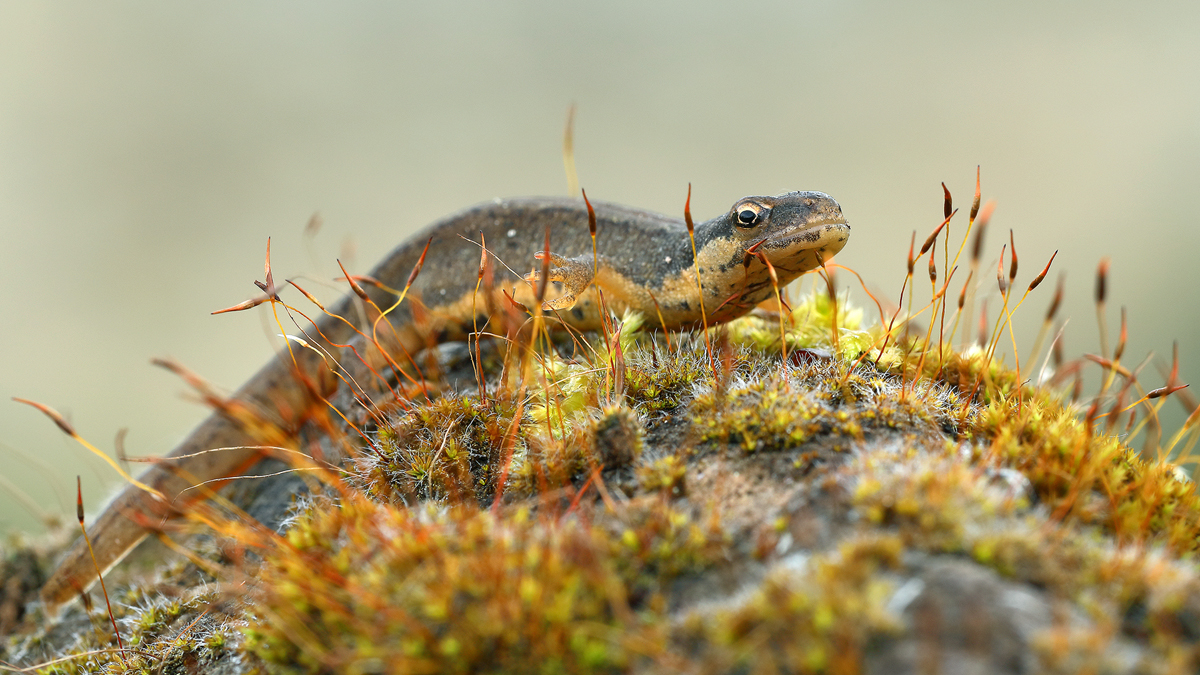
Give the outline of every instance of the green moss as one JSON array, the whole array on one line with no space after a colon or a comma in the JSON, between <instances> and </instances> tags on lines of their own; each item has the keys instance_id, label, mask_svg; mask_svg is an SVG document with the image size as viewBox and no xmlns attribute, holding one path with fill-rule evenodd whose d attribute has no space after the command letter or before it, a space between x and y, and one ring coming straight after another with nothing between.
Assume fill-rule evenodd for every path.
<instances>
[{"instance_id":1,"label":"green moss","mask_svg":"<svg viewBox=\"0 0 1200 675\"><path fill-rule=\"evenodd\" d=\"M751 315L730 323L727 327L731 342L736 345L749 347L761 353L780 353L781 322L789 350L814 348L833 349L835 306L827 293L814 291L802 298L791 311L776 316L762 315ZM875 341L875 333L861 329L863 311L849 303L844 294L836 304L837 342L841 357L851 360L871 349Z\"/></svg>"},{"instance_id":2,"label":"green moss","mask_svg":"<svg viewBox=\"0 0 1200 675\"><path fill-rule=\"evenodd\" d=\"M627 357L628 367L625 373L626 394L629 404L650 413L667 412L677 409L689 399L696 388L710 381L713 371L703 354L703 339L698 337L676 336L674 347L669 349L656 342L631 350Z\"/></svg>"},{"instance_id":3,"label":"green moss","mask_svg":"<svg viewBox=\"0 0 1200 675\"><path fill-rule=\"evenodd\" d=\"M637 476L640 489L646 492L660 492L669 496L682 496L686 494L686 483L687 465L684 459L676 455L670 455L639 467Z\"/></svg>"},{"instance_id":4,"label":"green moss","mask_svg":"<svg viewBox=\"0 0 1200 675\"><path fill-rule=\"evenodd\" d=\"M263 596L247 633L247 647L264 660L304 671L345 671L366 660L380 659L396 672L620 672L638 656L635 644L652 638L653 626L664 618L648 599L672 578L710 563L723 553L724 538L658 501L631 513L630 522L587 525L582 518L544 519L522 508L499 516L469 507L413 511L357 500L338 509L314 509L295 525L294 549L271 556L261 573ZM360 537L364 530L386 536Z\"/></svg>"},{"instance_id":5,"label":"green moss","mask_svg":"<svg viewBox=\"0 0 1200 675\"><path fill-rule=\"evenodd\" d=\"M697 646L699 661L715 672L794 673L859 672L862 668L862 658L868 639L897 631L899 627L884 608L892 587L877 574L882 569L898 569L903 546L894 536L862 538L845 543L835 555L803 561L801 568L781 567L768 574L759 587L739 602L710 613L694 613L684 621L680 638Z\"/></svg>"},{"instance_id":6,"label":"green moss","mask_svg":"<svg viewBox=\"0 0 1200 675\"><path fill-rule=\"evenodd\" d=\"M821 360L813 364L764 372L750 367L743 375L748 382L725 392L715 391L701 395L692 406L694 421L701 438L737 445L747 452L778 451L799 447L816 438L862 439L866 429L910 430L937 427L953 430L957 427L954 411L958 397L952 392L925 384L912 391L895 375L876 371L868 364L839 377L837 362Z\"/></svg>"},{"instance_id":7,"label":"green moss","mask_svg":"<svg viewBox=\"0 0 1200 675\"><path fill-rule=\"evenodd\" d=\"M441 397L400 416L381 428L375 452L365 453L359 460L352 478L372 498L409 504L422 499L474 499L485 502L493 494L494 474L505 447L521 452L522 440L510 433L518 406L510 399L494 397L482 401L479 397L454 394Z\"/></svg>"},{"instance_id":8,"label":"green moss","mask_svg":"<svg viewBox=\"0 0 1200 675\"><path fill-rule=\"evenodd\" d=\"M213 589L194 589L177 586L180 582L196 580L168 575L159 578L156 588L133 586L114 590L113 618L121 629L123 650L112 632L111 623L103 604L90 610L70 609L71 620L78 620L78 612L86 612L90 629L76 634L74 642L52 665L36 668L34 672L58 675L104 673L113 675L131 673L184 673L202 670L225 652L227 641L238 634L228 618L213 610L218 604L218 593ZM20 646L24 649L39 650L32 640Z\"/></svg>"},{"instance_id":9,"label":"green moss","mask_svg":"<svg viewBox=\"0 0 1200 675\"><path fill-rule=\"evenodd\" d=\"M611 406L600 411L600 416L590 428L593 452L600 465L606 468L617 468L633 465L640 457L644 448L644 430L637 414L631 409L621 406Z\"/></svg>"}]
</instances>

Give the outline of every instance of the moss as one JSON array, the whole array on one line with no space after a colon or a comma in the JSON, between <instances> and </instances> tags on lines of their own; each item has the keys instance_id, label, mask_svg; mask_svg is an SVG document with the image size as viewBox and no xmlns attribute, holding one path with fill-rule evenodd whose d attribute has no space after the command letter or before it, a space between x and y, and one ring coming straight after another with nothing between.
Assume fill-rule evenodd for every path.
<instances>
[{"instance_id":1,"label":"moss","mask_svg":"<svg viewBox=\"0 0 1200 675\"><path fill-rule=\"evenodd\" d=\"M646 492L660 492L669 496L676 497L685 495L687 491L686 484L687 465L684 459L676 455L670 455L639 467L637 476L640 489Z\"/></svg>"},{"instance_id":2,"label":"moss","mask_svg":"<svg viewBox=\"0 0 1200 675\"><path fill-rule=\"evenodd\" d=\"M593 450L601 466L608 468L618 468L632 465L639 459L643 451L644 430L636 413L627 407L610 407L601 411L601 415L592 426Z\"/></svg>"},{"instance_id":3,"label":"moss","mask_svg":"<svg viewBox=\"0 0 1200 675\"><path fill-rule=\"evenodd\" d=\"M525 390L497 387L486 393L448 394L394 416L378 428L372 450L357 458L335 500L317 500L280 541L264 548L250 604L232 615L248 623L236 634L229 619L191 625L211 595L182 600L135 589L123 591L117 613L129 646L147 654L124 663L114 653L67 662L62 672L160 667L182 671L223 655L250 655L286 672L624 672L672 667L711 672L850 672L861 668L866 647L901 630L886 605L912 554L960 556L1072 601L1099 626L1140 635L1158 653L1188 664L1200 579L1177 559L1195 548L1198 521L1196 492L1165 464L1146 463L1112 437L1102 435L1043 389L1016 389L1017 375L974 354L931 350L922 361L891 347L875 362L840 347L839 355L794 352L783 362L767 318L750 316L716 337L720 359L707 360L700 336L676 341L669 350L649 336L628 336L606 372L546 356L545 370L561 376ZM822 462L814 484L837 498L857 519L835 551L796 550L804 519L778 511L756 511L720 490L735 465L748 472L776 455L791 469L762 478L767 487L802 477ZM1070 668L1102 634L1077 631L1045 635L1038 652L1047 663ZM821 318L816 300L793 311L789 348L821 349L821 324L802 324L798 312ZM744 580L740 590L706 603L691 597L729 574ZM78 653L111 645L111 633L96 616L93 632L74 648Z\"/></svg>"},{"instance_id":4,"label":"moss","mask_svg":"<svg viewBox=\"0 0 1200 675\"><path fill-rule=\"evenodd\" d=\"M958 424L954 414L958 396L947 390L925 384L911 392L902 380L893 374L877 371L869 364L840 375L837 362L824 359L813 363L765 372L750 368L738 373L746 381L726 392L712 392L699 396L692 407L694 422L702 439L734 444L749 452L785 450L801 446L815 438L834 436L845 440L862 439L866 429L910 431L937 428L955 430Z\"/></svg>"},{"instance_id":5,"label":"moss","mask_svg":"<svg viewBox=\"0 0 1200 675\"><path fill-rule=\"evenodd\" d=\"M871 638L896 631L900 628L885 609L892 587L877 574L882 569L898 568L903 547L896 537L882 536L848 541L834 556L824 556L773 570L747 598L711 613L695 613L685 619L680 638L694 645L710 672L792 673L861 672L864 649Z\"/></svg>"},{"instance_id":6,"label":"moss","mask_svg":"<svg viewBox=\"0 0 1200 675\"><path fill-rule=\"evenodd\" d=\"M153 586L138 585L112 589L112 614L110 618L102 601L87 608L71 608L63 621L87 626L75 634L70 646L51 665L35 669L40 673L67 675L90 673L122 674L127 673L191 673L201 671L227 652L229 641L239 642L237 630L221 610L221 600L215 587L197 585L194 572L165 566L167 573L157 578ZM36 635L13 645L27 660L31 654L46 654ZM119 645L112 631L111 619L116 621L123 637Z\"/></svg>"},{"instance_id":7,"label":"moss","mask_svg":"<svg viewBox=\"0 0 1200 675\"><path fill-rule=\"evenodd\" d=\"M705 333L656 337L642 331L642 316L625 315L602 335L574 336L486 374L482 392L467 390L369 412L375 424L367 446L279 538L254 538L255 552L224 569L229 579L252 580L246 601L219 617L205 613L218 599L212 594L165 594L137 587L119 592L115 615L136 654L126 663L112 651L85 657L86 651L112 647L113 634L97 612L60 670L188 669L218 657L256 658L283 672L609 673L624 672L857 672L871 646L906 629L889 604L899 582L919 576L933 556L973 562L1068 606L1086 622L1060 621L1034 639L1033 648L1047 670L1101 669L1101 647L1118 639L1136 639L1148 662L1194 670L1200 663L1200 575L1192 563L1200 538L1200 497L1170 464L1139 457L1092 412L1085 414L977 347L959 351L906 335L908 326L866 328L846 297L813 292L785 311L756 313Z\"/></svg>"},{"instance_id":8,"label":"moss","mask_svg":"<svg viewBox=\"0 0 1200 675\"><path fill-rule=\"evenodd\" d=\"M379 430L377 452L364 453L359 459L353 474L354 483L372 498L401 503L412 503L424 499L476 499L482 503L493 495L494 473L508 438L514 443L522 442L509 434L518 406L510 399L495 397L484 400L477 396L452 394L444 396L393 419Z\"/></svg>"},{"instance_id":9,"label":"moss","mask_svg":"<svg viewBox=\"0 0 1200 675\"><path fill-rule=\"evenodd\" d=\"M1062 404L1052 391L1030 388L1005 393L1016 377L1012 371L992 368L989 375L980 376L982 356L952 355L948 360L956 373L973 372L982 379L979 396L986 404L967 426L969 434L988 445L989 454L1004 464L1022 472L1031 482L1038 498L1050 507L1056 517L1101 525L1121 541L1164 544L1181 555L1195 551L1200 541L1200 502L1194 482L1179 479L1173 464L1145 460L1116 437L1102 432L1077 417L1076 411ZM927 369L936 374L942 367L932 362Z\"/></svg>"},{"instance_id":10,"label":"moss","mask_svg":"<svg viewBox=\"0 0 1200 675\"><path fill-rule=\"evenodd\" d=\"M19 537L12 537L7 546L0 550L0 612L0 635L5 635L18 626L25 615L26 605L35 598L38 590L45 579L46 555L30 546ZM0 658L4 651L0 648Z\"/></svg>"},{"instance_id":11,"label":"moss","mask_svg":"<svg viewBox=\"0 0 1200 675\"><path fill-rule=\"evenodd\" d=\"M638 644L651 641L664 616L650 599L672 578L718 558L725 540L660 501L632 511L630 521L587 524L583 516L548 520L521 508L501 516L467 507L410 511L356 499L338 509L316 508L298 522L289 538L295 549L271 556L261 573L263 595L247 632L247 647L265 660L303 670L349 672L371 663L385 663L390 672L620 672L639 656Z\"/></svg>"},{"instance_id":12,"label":"moss","mask_svg":"<svg viewBox=\"0 0 1200 675\"><path fill-rule=\"evenodd\" d=\"M627 355L628 368L625 373L626 395L630 405L651 413L668 412L677 409L689 399L696 388L708 382L712 373L711 367L703 356L703 339L698 337L676 336L673 348L666 348L657 342L642 346Z\"/></svg>"}]
</instances>

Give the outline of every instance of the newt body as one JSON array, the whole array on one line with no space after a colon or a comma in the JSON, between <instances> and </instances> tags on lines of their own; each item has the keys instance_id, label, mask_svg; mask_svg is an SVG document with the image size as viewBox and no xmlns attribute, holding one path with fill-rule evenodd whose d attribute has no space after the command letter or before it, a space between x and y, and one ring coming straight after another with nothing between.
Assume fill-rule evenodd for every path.
<instances>
[{"instance_id":1,"label":"newt body","mask_svg":"<svg viewBox=\"0 0 1200 675\"><path fill-rule=\"evenodd\" d=\"M583 331L600 327L597 285L603 290L606 306L618 315L628 307L646 314L648 324L674 330L718 323L742 315L774 293L767 267L756 257L747 258L748 249L770 260L781 287L842 249L850 232L837 202L820 192L791 192L777 197L743 197L725 214L695 226L696 258L683 220L612 204L597 203L597 260L595 268L587 211L580 200L539 198L498 200L473 207L435 223L394 250L370 275L388 287L402 287L430 239L426 262L407 300L388 314L389 344L399 363L432 343L465 339L476 325L503 323L503 290L530 308L535 304L533 287L523 272L535 266L548 227L553 263L550 279L562 284L546 295L546 303L562 320ZM166 457L179 459L154 465L140 480L163 493L167 502L129 484L89 529L99 567L107 571L163 521L177 515L197 493L185 491L195 483L239 475L262 457L256 450L237 450L197 454L209 449L258 444L289 437L338 383L324 361L309 349L293 349L295 361L285 352L273 359ZM95 570L82 537L67 553L41 593L50 613L95 582ZM309 329L306 336L345 363L355 359L330 343L349 343L356 333L343 321L326 316L316 322L329 342L314 339L318 331ZM477 287L481 237L492 257L514 268L495 263L491 297ZM350 294L329 311L351 319L367 316L359 326L369 334L371 322L358 298ZM365 290L380 307L391 307L396 296L369 286ZM703 282L706 317L702 317L696 270Z\"/></svg>"}]
</instances>

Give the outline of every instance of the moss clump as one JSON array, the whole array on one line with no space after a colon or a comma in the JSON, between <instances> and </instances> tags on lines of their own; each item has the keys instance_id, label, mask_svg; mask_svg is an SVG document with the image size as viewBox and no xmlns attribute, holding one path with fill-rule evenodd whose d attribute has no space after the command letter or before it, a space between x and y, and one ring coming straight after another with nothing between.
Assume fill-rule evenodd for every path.
<instances>
[{"instance_id":1,"label":"moss clump","mask_svg":"<svg viewBox=\"0 0 1200 675\"><path fill-rule=\"evenodd\" d=\"M65 630L71 641L65 646L53 644L61 635L30 634L7 645L10 649L3 658L29 663L53 662L35 672L59 675L146 673L200 673L220 660L231 656L231 645L240 644L240 635L227 613L233 609L207 576L186 564L162 564L155 577L127 586L109 586L112 603L112 616L110 621L103 599L93 602L90 598L84 607L70 607L59 620L58 632ZM112 631L111 621L115 620L121 633L123 647L119 645Z\"/></svg>"},{"instance_id":2,"label":"moss clump","mask_svg":"<svg viewBox=\"0 0 1200 675\"><path fill-rule=\"evenodd\" d=\"M670 497L685 496L687 491L686 484L687 465L685 460L677 455L668 455L657 460L652 463L643 465L638 469L637 476L640 489L649 493L659 492Z\"/></svg>"},{"instance_id":3,"label":"moss clump","mask_svg":"<svg viewBox=\"0 0 1200 675\"><path fill-rule=\"evenodd\" d=\"M990 442L991 452L1029 477L1038 495L1058 517L1099 524L1125 542L1162 543L1178 554L1190 554L1200 547L1200 503L1194 482L1179 479L1174 466L1165 462L1147 461L1114 436L1098 433L1043 391L1033 390L1019 403L1011 399L991 404L974 425L977 434Z\"/></svg>"},{"instance_id":4,"label":"moss clump","mask_svg":"<svg viewBox=\"0 0 1200 675\"><path fill-rule=\"evenodd\" d=\"M35 598L38 590L45 579L43 556L14 537L7 547L0 548L0 635L5 635L18 626L24 616L26 604Z\"/></svg>"},{"instance_id":5,"label":"moss clump","mask_svg":"<svg viewBox=\"0 0 1200 675\"><path fill-rule=\"evenodd\" d=\"M486 400L459 394L449 394L401 415L379 429L375 449L360 456L353 474L354 481L369 497L412 505L423 499L472 499L482 503L492 497L495 471L506 437L517 443L522 442L509 434L518 408L513 401L500 398Z\"/></svg>"},{"instance_id":6,"label":"moss clump","mask_svg":"<svg viewBox=\"0 0 1200 675\"><path fill-rule=\"evenodd\" d=\"M602 411L600 416L592 426L593 449L601 466L608 469L625 467L634 464L642 455L644 431L636 413L627 407L611 407Z\"/></svg>"},{"instance_id":7,"label":"moss clump","mask_svg":"<svg viewBox=\"0 0 1200 675\"><path fill-rule=\"evenodd\" d=\"M673 411L685 403L693 394L696 388L709 381L712 376L712 370L706 359L697 357L698 347L702 350L703 339L695 337L682 336L676 337L672 348L667 348L656 342L638 349L627 355L628 367L625 373L625 394L630 405L651 414Z\"/></svg>"},{"instance_id":8,"label":"moss clump","mask_svg":"<svg viewBox=\"0 0 1200 675\"><path fill-rule=\"evenodd\" d=\"M841 546L837 554L798 561L774 568L747 598L710 613L694 613L684 620L680 638L692 643L710 672L797 673L849 673L862 671L864 648L871 638L897 631L899 627L885 607L893 589L890 583L878 575L881 570L900 569L903 547L898 539L887 535L850 541Z\"/></svg>"},{"instance_id":9,"label":"moss clump","mask_svg":"<svg viewBox=\"0 0 1200 675\"><path fill-rule=\"evenodd\" d=\"M809 394L792 392L788 382L772 379L737 388L722 402L713 394L706 395L697 400L695 422L701 429L701 437L705 440L719 440L737 445L748 452L790 449L802 445L810 438L832 428L833 415L823 416L824 408ZM857 429L839 425L844 435L856 435Z\"/></svg>"},{"instance_id":10,"label":"moss clump","mask_svg":"<svg viewBox=\"0 0 1200 675\"><path fill-rule=\"evenodd\" d=\"M670 578L717 558L725 545L686 515L656 501L630 511L631 522L588 523L594 516L582 514L547 520L523 508L499 515L469 507L406 510L357 499L336 508L313 508L288 534L289 548L270 557L259 574L263 595L247 632L249 649L265 660L303 671L350 672L383 668L388 672L500 672L589 673L623 672L647 649L659 644L663 606L659 598Z\"/></svg>"},{"instance_id":11,"label":"moss clump","mask_svg":"<svg viewBox=\"0 0 1200 675\"><path fill-rule=\"evenodd\" d=\"M781 337L785 338L789 351L813 348L834 351L834 325L837 329L837 355L850 361L878 346L878 331L861 330L863 311L849 303L844 293L835 303L827 294L814 291L800 299L792 311L781 313L763 313L748 316L728 324L728 334L732 343L748 347L760 353L781 353ZM885 356L889 361L900 353L893 346Z\"/></svg>"},{"instance_id":12,"label":"moss clump","mask_svg":"<svg viewBox=\"0 0 1200 675\"><path fill-rule=\"evenodd\" d=\"M821 359L784 370L757 372L753 368L727 391L713 391L699 396L693 406L694 422L703 440L713 440L736 445L746 452L779 451L799 447L815 438L863 439L865 429L886 429L906 431L955 430L959 424L954 413L958 397L947 389L924 383L914 391L907 388L900 378L867 365L844 374L836 361Z\"/></svg>"}]
</instances>

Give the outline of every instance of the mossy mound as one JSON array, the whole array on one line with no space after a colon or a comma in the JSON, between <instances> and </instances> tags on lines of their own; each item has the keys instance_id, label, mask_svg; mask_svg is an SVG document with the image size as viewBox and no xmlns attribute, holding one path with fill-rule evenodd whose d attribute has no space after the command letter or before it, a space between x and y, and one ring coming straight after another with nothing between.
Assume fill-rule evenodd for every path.
<instances>
[{"instance_id":1,"label":"mossy mound","mask_svg":"<svg viewBox=\"0 0 1200 675\"><path fill-rule=\"evenodd\" d=\"M784 315L756 314L705 334L665 336L644 332L632 316L603 335L508 359L508 368L488 372L486 392L466 387L377 419L361 452L302 505L279 537L252 535L248 543L209 538L191 551L205 572L186 566L140 591L118 591L117 618L135 653L109 651L47 667L47 673L80 670L188 672L511 673L1193 672L1200 664L1200 576L1192 559L1200 531L1200 498L1169 463L1146 461L1049 390L1018 386L1020 376L976 350L964 352L912 342L879 350L883 330L860 330L856 313L818 293ZM4 658L27 662L113 645L102 612L96 610L71 643L48 641L45 634L10 640ZM172 599L164 590L203 582L215 585Z\"/></svg>"}]
</instances>

